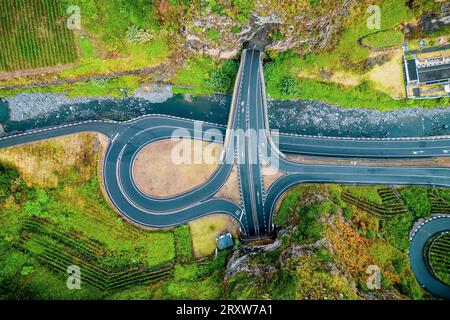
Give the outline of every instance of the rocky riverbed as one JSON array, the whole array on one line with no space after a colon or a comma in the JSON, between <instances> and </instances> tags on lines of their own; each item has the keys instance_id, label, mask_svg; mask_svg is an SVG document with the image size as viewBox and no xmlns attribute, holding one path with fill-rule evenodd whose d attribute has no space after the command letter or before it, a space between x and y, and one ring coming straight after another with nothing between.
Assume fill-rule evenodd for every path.
<instances>
[{"instance_id":1,"label":"rocky riverbed","mask_svg":"<svg viewBox=\"0 0 450 320\"><path fill-rule=\"evenodd\" d=\"M346 109L335 107L316 101L270 101L269 106L269 121L272 129L278 129L282 132L315 135L329 136L374 137L378 138L391 137L420 136L443 135L450 134L450 108L436 108L432 109L416 108L402 109L382 112L377 110L361 108Z\"/></svg>"},{"instance_id":2,"label":"rocky riverbed","mask_svg":"<svg viewBox=\"0 0 450 320\"><path fill-rule=\"evenodd\" d=\"M63 94L41 93L23 93L12 97L9 97L5 99L9 106L9 119L12 121L21 121L44 116L49 113L56 111L64 105L75 104L82 104L93 100L88 98L69 98Z\"/></svg>"},{"instance_id":3,"label":"rocky riverbed","mask_svg":"<svg viewBox=\"0 0 450 320\"><path fill-rule=\"evenodd\" d=\"M173 95L170 86L146 86L137 90L134 97L115 99L105 97L87 98L69 98L62 94L40 93L26 93L0 101L0 111L8 107L9 113L0 118L6 132L17 130L22 131L39 127L50 126L91 119L109 119L121 121L147 114L158 113L218 123L226 124L231 98L225 95L201 96L203 97ZM278 129L282 132L290 133L329 136L376 137L396 137L415 136L450 135L450 108L437 108L433 109L413 108L383 112L361 108L347 109L332 106L316 101L269 101L269 122L272 129Z\"/></svg>"}]
</instances>

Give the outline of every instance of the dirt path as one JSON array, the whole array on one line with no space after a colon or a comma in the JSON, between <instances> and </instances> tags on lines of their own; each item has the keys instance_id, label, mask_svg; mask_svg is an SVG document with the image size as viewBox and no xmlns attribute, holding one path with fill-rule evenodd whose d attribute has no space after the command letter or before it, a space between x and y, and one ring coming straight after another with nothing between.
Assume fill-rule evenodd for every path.
<instances>
[{"instance_id":1,"label":"dirt path","mask_svg":"<svg viewBox=\"0 0 450 320\"><path fill-rule=\"evenodd\" d=\"M25 84L1 85L1 81L8 80L15 77L38 75L42 73L51 73L60 71L72 67L73 65L62 66L58 66L36 69L19 71L4 73L0 73L0 89L22 89L46 87L53 85L59 85L76 83L81 82L87 82L92 80L111 79L128 75L141 75L143 76L154 75L156 79L155 84L162 85L173 85L170 81L176 74L180 66L182 66L187 57L187 53L181 53L179 54L171 55L163 62L157 66L153 67L147 67L139 69L126 71L116 72L107 74L93 75L72 79L61 79L45 81L39 81ZM190 88L193 86L179 86L186 88Z\"/></svg>"}]
</instances>

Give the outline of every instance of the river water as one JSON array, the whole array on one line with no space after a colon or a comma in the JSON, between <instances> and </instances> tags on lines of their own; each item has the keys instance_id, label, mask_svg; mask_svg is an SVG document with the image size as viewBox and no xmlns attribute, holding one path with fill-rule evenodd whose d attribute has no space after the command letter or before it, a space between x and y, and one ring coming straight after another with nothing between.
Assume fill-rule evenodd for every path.
<instances>
[{"instance_id":1,"label":"river water","mask_svg":"<svg viewBox=\"0 0 450 320\"><path fill-rule=\"evenodd\" d=\"M212 122L226 125L231 99L230 95L221 95L190 97L179 95L172 96L163 102L156 103L152 100L137 98L111 99L106 98L90 99L70 99L52 94L40 93L38 94L23 94L12 98L0 99L0 121L6 132L25 131L31 129L52 126L84 120L101 119L109 119L121 121L131 119L142 115L156 113ZM269 123L272 129L278 129L282 132L325 136L358 137L404 137L413 136L450 135L450 108L423 109L417 108L397 110L386 112L364 109L347 109L335 107L316 101L268 101Z\"/></svg>"}]
</instances>

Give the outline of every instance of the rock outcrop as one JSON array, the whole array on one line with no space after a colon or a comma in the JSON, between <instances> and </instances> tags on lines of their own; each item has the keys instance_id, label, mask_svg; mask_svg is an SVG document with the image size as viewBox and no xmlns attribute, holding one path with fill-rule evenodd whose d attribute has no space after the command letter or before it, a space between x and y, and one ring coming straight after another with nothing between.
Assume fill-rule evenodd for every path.
<instances>
[{"instance_id":1,"label":"rock outcrop","mask_svg":"<svg viewBox=\"0 0 450 320\"><path fill-rule=\"evenodd\" d=\"M354 0L331 1L327 0L322 1L319 8L312 8L308 1L304 4L300 2L286 1L281 4L275 5L273 0L257 0L247 22L243 23L226 14L217 14L210 8L206 8L206 13L189 15L180 31L184 38L186 47L195 52L220 58L231 58L235 57L244 43L254 38L256 34L262 30L267 29L272 32L272 42L269 48L278 51L293 49L299 52L313 50L324 50L332 48L336 42L338 33L341 29L344 20L349 14L349 10L358 2Z\"/></svg>"}]
</instances>

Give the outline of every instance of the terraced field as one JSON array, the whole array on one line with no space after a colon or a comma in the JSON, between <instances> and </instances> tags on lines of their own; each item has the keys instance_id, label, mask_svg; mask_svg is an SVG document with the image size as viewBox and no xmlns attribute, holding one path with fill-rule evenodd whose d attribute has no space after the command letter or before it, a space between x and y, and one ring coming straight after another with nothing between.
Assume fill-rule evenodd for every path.
<instances>
[{"instance_id":1,"label":"terraced field","mask_svg":"<svg viewBox=\"0 0 450 320\"><path fill-rule=\"evenodd\" d=\"M446 232L439 235L432 243L429 249L430 266L436 276L441 280L446 283L450 285L450 232Z\"/></svg>"},{"instance_id":2,"label":"terraced field","mask_svg":"<svg viewBox=\"0 0 450 320\"><path fill-rule=\"evenodd\" d=\"M73 32L66 27L67 16L60 6L57 0L0 0L0 71L12 71L67 64L75 61L77 56Z\"/></svg>"},{"instance_id":3,"label":"terraced field","mask_svg":"<svg viewBox=\"0 0 450 320\"><path fill-rule=\"evenodd\" d=\"M41 264L62 277L66 277L67 266L76 265L80 267L83 282L103 291L110 292L118 291L131 286L142 285L166 278L172 274L173 262L169 262L159 266L148 268L144 265L130 265L130 261L125 255L119 265L117 265L118 259L112 260L110 251L97 241L85 237L81 234L74 232L68 234L61 231L46 220L38 218L31 218L23 223L20 237L22 249L30 253Z\"/></svg>"},{"instance_id":4,"label":"terraced field","mask_svg":"<svg viewBox=\"0 0 450 320\"><path fill-rule=\"evenodd\" d=\"M408 213L407 207L403 203L396 189L392 188L381 188L381 187L376 190L381 200L381 204L374 202L357 195L355 193L343 191L341 197L346 203L351 204L362 210L375 215L381 218L387 218L392 217L398 214Z\"/></svg>"}]
</instances>

